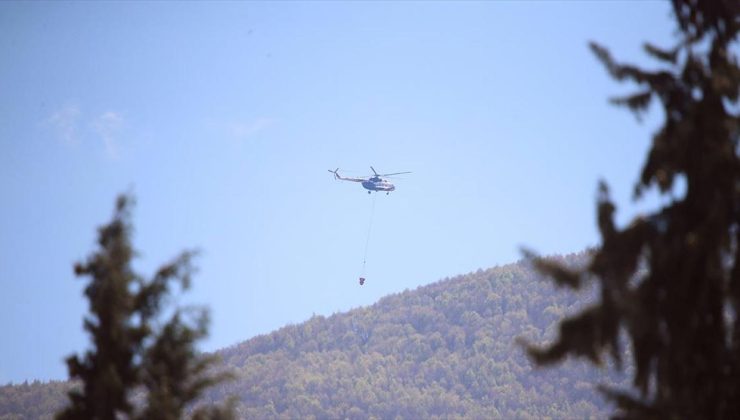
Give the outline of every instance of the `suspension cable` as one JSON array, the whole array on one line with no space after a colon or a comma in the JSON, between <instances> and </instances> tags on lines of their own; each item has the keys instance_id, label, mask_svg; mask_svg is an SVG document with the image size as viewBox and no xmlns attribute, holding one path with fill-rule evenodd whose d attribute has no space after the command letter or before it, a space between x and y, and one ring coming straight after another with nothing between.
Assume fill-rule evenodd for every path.
<instances>
[{"instance_id":1,"label":"suspension cable","mask_svg":"<svg viewBox=\"0 0 740 420\"><path fill-rule=\"evenodd\" d=\"M369 223L366 240L365 248L363 258L362 270L360 278L360 284L363 285L365 278L364 278L366 271L366 259L368 251L371 232L372 227L373 223L375 209L375 205L377 194L373 194L371 202L370 220Z\"/></svg>"}]
</instances>

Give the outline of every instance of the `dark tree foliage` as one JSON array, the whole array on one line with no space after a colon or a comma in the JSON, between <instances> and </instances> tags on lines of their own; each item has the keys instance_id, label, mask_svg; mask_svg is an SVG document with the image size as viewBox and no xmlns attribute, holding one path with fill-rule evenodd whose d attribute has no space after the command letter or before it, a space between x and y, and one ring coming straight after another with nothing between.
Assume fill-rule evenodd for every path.
<instances>
[{"instance_id":1,"label":"dark tree foliage","mask_svg":"<svg viewBox=\"0 0 740 420\"><path fill-rule=\"evenodd\" d=\"M207 312L201 311L197 314L195 327L183 320L179 309L161 329L155 326L173 281L179 281L183 289L188 289L193 271L192 260L193 252L185 252L172 262L160 268L152 280L147 281L133 271L131 262L135 254L130 242L131 231L130 214L133 199L122 195L117 202L113 221L99 229L98 251L90 256L86 262L75 264L75 274L91 278L84 292L89 302L90 314L84 319L84 328L92 337L93 347L81 358L75 354L66 360L71 379L80 381L82 386L69 391L70 405L56 416L60 419L115 419L119 417L157 419L176 419L181 417L189 403L196 399L207 386L219 381L221 377L207 371L213 359L201 356L195 350L195 342L207 334ZM146 390L146 406L142 409L132 402L134 393Z\"/></svg>"},{"instance_id":2,"label":"dark tree foliage","mask_svg":"<svg viewBox=\"0 0 740 420\"><path fill-rule=\"evenodd\" d=\"M193 402L209 387L231 377L227 374L213 375L208 374L210 367L218 359L214 356L201 356L195 350L193 343L207 335L208 318L204 312L199 315L195 329L181 322L182 314L178 310L164 326L152 345L147 349L143 361L143 382L148 393L147 405L141 417L147 419L177 420L185 412L189 404ZM232 417L228 408L214 407L205 407L195 411L196 418L228 419Z\"/></svg>"},{"instance_id":3,"label":"dark tree foliage","mask_svg":"<svg viewBox=\"0 0 740 420\"><path fill-rule=\"evenodd\" d=\"M668 51L646 43L645 51L666 67L655 72L616 63L605 48L592 43L592 50L615 79L635 81L642 89L634 95L611 100L639 114L645 111L653 98L658 98L665 112L665 123L655 136L634 195L636 199L647 189L656 185L662 194L672 197L671 202L651 215L639 217L622 230L614 225L613 216L615 209L604 183L600 187L597 219L603 241L584 270L572 270L535 257L534 263L561 285L578 289L591 278L600 284L600 301L577 315L561 321L559 338L546 349L529 347L529 353L538 364L554 363L571 354L598 361L607 349L618 362L621 332L631 341L636 370L632 381L639 394L601 388L618 403L617 417L633 418L688 418L719 419L740 418L740 208L739 112L740 68L731 48L736 48L740 19L740 3L735 0L672 0L673 9L680 31L680 41ZM677 178L685 180L686 196L677 199L672 193Z\"/></svg>"}]
</instances>

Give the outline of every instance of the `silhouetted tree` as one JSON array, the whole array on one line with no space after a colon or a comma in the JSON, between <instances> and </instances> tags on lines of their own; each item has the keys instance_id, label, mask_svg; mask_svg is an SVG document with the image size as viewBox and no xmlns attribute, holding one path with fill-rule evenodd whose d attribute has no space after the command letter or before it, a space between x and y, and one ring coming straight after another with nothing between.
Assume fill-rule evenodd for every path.
<instances>
[{"instance_id":1,"label":"silhouetted tree","mask_svg":"<svg viewBox=\"0 0 740 420\"><path fill-rule=\"evenodd\" d=\"M645 111L653 98L658 98L665 112L665 123L655 136L634 195L637 200L645 189L655 186L672 201L651 215L639 217L622 230L612 221L615 207L608 197L608 189L602 182L598 200L598 220L602 241L586 268L577 271L535 257L535 265L553 277L558 284L578 289L590 279L597 279L600 289L600 302L561 322L558 340L544 349L529 347L529 353L538 364L553 363L572 353L598 362L606 349L619 362L619 334L623 330L631 342L636 370L633 381L639 395L603 388L604 392L618 403L617 416L633 418L688 418L719 419L740 418L740 162L738 158L740 70L731 45L737 46L737 36L740 25L740 2L733 0L672 0L673 11L679 27L680 39L675 47L665 50L646 43L645 51L667 67L653 72L614 62L606 49L593 43L591 48L616 80L632 80L643 88L637 94L611 100L639 114ZM672 192L677 179L685 180L685 197L675 197Z\"/></svg>"},{"instance_id":2,"label":"silhouetted tree","mask_svg":"<svg viewBox=\"0 0 740 420\"><path fill-rule=\"evenodd\" d=\"M86 262L74 265L77 276L89 276L90 280L84 292L89 302L90 314L84 319L84 328L91 335L93 346L82 358L74 355L67 359L70 377L82 381L82 389L73 389L69 394L71 405L56 416L60 419L116 419L123 415L129 418L176 419L181 417L188 403L197 398L204 388L220 380L224 377L208 371L212 358L199 355L194 348L195 342L207 334L207 313L203 310L196 314L195 326L182 320L181 310L177 310L170 320L160 329L154 327L162 309L163 301L170 291L170 283L178 280L184 290L189 287L192 271L192 252L185 252L172 262L160 268L152 280L147 281L133 271L131 263L135 253L130 242L131 231L130 214L132 199L122 195L117 201L115 213L112 222L99 228L98 251L90 256ZM146 390L146 406L138 409L132 402L132 394ZM228 410L211 409L214 417L228 418Z\"/></svg>"}]
</instances>

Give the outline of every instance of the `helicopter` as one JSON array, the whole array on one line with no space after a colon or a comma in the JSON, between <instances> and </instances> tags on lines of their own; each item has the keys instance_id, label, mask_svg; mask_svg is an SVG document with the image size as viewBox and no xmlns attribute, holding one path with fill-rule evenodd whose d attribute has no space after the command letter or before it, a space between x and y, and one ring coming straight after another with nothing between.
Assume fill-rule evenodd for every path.
<instances>
[{"instance_id":1,"label":"helicopter","mask_svg":"<svg viewBox=\"0 0 740 420\"><path fill-rule=\"evenodd\" d=\"M343 177L338 174L339 168L333 171L328 169L328 171L334 174L335 179L346 181L358 182L361 183L364 188L367 189L369 194L373 191L384 191L388 194L396 189L395 188L394 184L387 180L381 177L412 173L410 172L401 172L385 174L378 174L376 170L370 165L371 170L373 171L374 175L370 176L354 178L355 177Z\"/></svg>"}]
</instances>

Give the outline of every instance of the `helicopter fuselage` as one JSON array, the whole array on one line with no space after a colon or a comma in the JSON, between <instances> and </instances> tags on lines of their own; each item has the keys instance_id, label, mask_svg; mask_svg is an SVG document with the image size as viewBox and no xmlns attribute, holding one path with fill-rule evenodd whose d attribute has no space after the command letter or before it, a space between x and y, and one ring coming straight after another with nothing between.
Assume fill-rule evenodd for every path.
<instances>
[{"instance_id":1,"label":"helicopter fuselage","mask_svg":"<svg viewBox=\"0 0 740 420\"><path fill-rule=\"evenodd\" d=\"M370 191L380 191L389 192L395 190L395 186L390 182L386 180L379 178L371 178L371 179L364 181L361 183L364 188Z\"/></svg>"}]
</instances>

